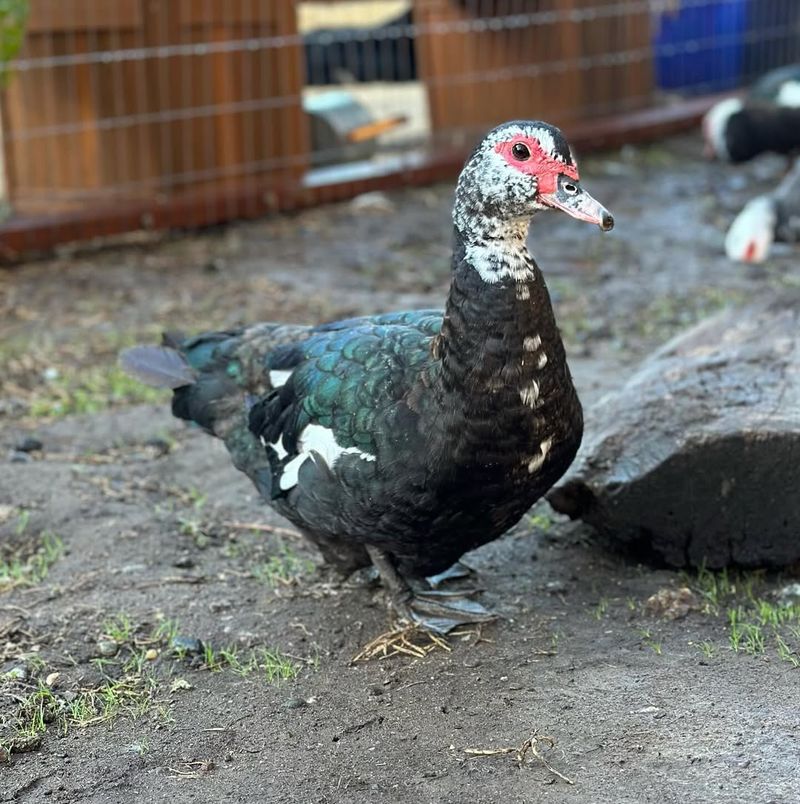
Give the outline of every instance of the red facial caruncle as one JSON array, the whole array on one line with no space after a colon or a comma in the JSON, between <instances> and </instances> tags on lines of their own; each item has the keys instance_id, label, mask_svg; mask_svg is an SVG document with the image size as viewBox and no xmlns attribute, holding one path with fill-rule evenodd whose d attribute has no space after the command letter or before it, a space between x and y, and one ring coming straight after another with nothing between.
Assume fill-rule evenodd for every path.
<instances>
[{"instance_id":1,"label":"red facial caruncle","mask_svg":"<svg viewBox=\"0 0 800 804\"><path fill-rule=\"evenodd\" d=\"M538 140L532 137L519 136L510 140L499 143L495 146L495 150L504 158L507 163L524 174L536 176L538 183L538 191L543 194L550 194L555 192L557 188L559 175L563 174L578 182L579 178L577 168L553 157L542 147ZM524 149L516 149L522 152L522 156L516 155L514 151L517 145L525 146L527 150L526 156Z\"/></svg>"}]
</instances>

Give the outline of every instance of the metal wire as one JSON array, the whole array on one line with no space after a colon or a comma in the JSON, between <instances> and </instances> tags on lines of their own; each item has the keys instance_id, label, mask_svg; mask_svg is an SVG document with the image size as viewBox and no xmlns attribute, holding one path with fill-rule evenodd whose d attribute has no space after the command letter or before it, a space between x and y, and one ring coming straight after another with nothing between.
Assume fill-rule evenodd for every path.
<instances>
[{"instance_id":1,"label":"metal wire","mask_svg":"<svg viewBox=\"0 0 800 804\"><path fill-rule=\"evenodd\" d=\"M102 12L93 0L31 0L31 17L25 46L15 61L2 112L10 200L16 215L39 215L101 204L109 198L167 200L177 195L202 193L204 206L196 215L196 223L258 213L280 187L321 187L338 176L342 182L414 164L431 143L469 143L480 130L511 116L541 116L561 124L668 103L673 97L737 89L768 69L800 60L800 4L791 0L348 0L317 2L274 0L104 0Z\"/></svg>"}]
</instances>

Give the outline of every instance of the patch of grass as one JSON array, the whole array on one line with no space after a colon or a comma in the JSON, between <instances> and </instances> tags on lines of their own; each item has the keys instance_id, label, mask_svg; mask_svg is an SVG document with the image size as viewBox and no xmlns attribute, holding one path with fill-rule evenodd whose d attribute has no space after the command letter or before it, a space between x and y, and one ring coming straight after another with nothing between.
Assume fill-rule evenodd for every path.
<instances>
[{"instance_id":1,"label":"patch of grass","mask_svg":"<svg viewBox=\"0 0 800 804\"><path fill-rule=\"evenodd\" d=\"M213 672L220 672L224 670L229 670L242 677L246 677L256 674L261 674L269 684L292 679L298 676L302 667L302 663L274 649L262 647L248 652L242 652L232 646L216 650L205 644L203 658L205 666Z\"/></svg>"},{"instance_id":2,"label":"patch of grass","mask_svg":"<svg viewBox=\"0 0 800 804\"><path fill-rule=\"evenodd\" d=\"M150 387L129 376L115 364L84 369L79 372L59 374L42 386L42 390L30 400L28 413L32 416L48 418L76 414L91 414L117 405L166 401L169 397L169 391Z\"/></svg>"},{"instance_id":3,"label":"patch of grass","mask_svg":"<svg viewBox=\"0 0 800 804\"><path fill-rule=\"evenodd\" d=\"M43 658L35 654L24 656L28 679L12 676L0 677L0 693L18 701L12 716L0 719L0 757L8 758L9 754L36 749L47 732L65 735L74 730L105 723L109 725L120 718L138 719L146 716L163 724L172 720L169 701L163 698L169 692L192 689L192 685L176 674L186 654L169 649L170 642L180 631L177 621L162 617L156 626L148 631L123 611L106 618L102 623L100 637L117 642L119 649L114 657L101 657L91 660L102 675L102 681L88 688L73 690L52 689L44 680L51 670ZM216 649L206 645L202 658L204 667L215 672L229 672L275 684L297 677L305 665L314 666L314 661L289 656L278 650L266 647L245 650L229 647Z\"/></svg>"},{"instance_id":4,"label":"patch of grass","mask_svg":"<svg viewBox=\"0 0 800 804\"><path fill-rule=\"evenodd\" d=\"M753 656L761 656L774 648L779 658L795 667L800 664L800 603L783 604L769 597L764 589L765 577L763 572L732 572L725 570L714 572L702 566L694 576L684 573L684 580L704 601L704 612L715 617L724 611L727 620L728 646L732 651Z\"/></svg>"},{"instance_id":5,"label":"patch of grass","mask_svg":"<svg viewBox=\"0 0 800 804\"><path fill-rule=\"evenodd\" d=\"M14 556L0 562L0 592L18 586L34 586L44 581L53 565L57 562L64 552L63 540L48 530L41 533L39 544L35 552L24 559Z\"/></svg>"},{"instance_id":6,"label":"patch of grass","mask_svg":"<svg viewBox=\"0 0 800 804\"><path fill-rule=\"evenodd\" d=\"M284 540L278 540L277 553L270 556L266 561L255 564L252 568L252 573L254 577L272 587L280 585L287 586L296 582L299 577L313 572L314 564L312 560L299 556Z\"/></svg>"}]
</instances>

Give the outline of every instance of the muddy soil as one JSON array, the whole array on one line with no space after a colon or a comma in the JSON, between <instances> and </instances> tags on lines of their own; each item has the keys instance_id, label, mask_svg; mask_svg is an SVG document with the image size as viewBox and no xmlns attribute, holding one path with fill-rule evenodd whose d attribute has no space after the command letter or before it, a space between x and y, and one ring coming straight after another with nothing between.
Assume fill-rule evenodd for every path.
<instances>
[{"instance_id":1,"label":"muddy soil","mask_svg":"<svg viewBox=\"0 0 800 804\"><path fill-rule=\"evenodd\" d=\"M503 618L435 645L417 636L418 653L351 661L389 626L379 590L356 578L344 584L321 567L319 557L258 500L219 444L171 419L164 398L144 397L112 373L115 350L162 327L199 329L257 319L307 321L442 302L448 283L450 186L403 191L389 196L211 232L32 263L1 273L2 403L0 414L0 706L0 802L443 802L793 802L800 799L800 606L781 606L778 596L798 575L681 574L633 563L596 545L588 528L562 520L542 502L506 537L466 557L479 576L484 601ZM744 169L703 164L696 139L688 138L584 161L583 183L616 214L617 228L609 235L550 213L532 228L532 247L551 287L577 384L587 404L622 380L643 355L678 330L722 306L800 283L797 254L781 249L765 267L733 266L721 253L723 230L745 198L774 184L784 163L766 158Z\"/></svg>"}]
</instances>

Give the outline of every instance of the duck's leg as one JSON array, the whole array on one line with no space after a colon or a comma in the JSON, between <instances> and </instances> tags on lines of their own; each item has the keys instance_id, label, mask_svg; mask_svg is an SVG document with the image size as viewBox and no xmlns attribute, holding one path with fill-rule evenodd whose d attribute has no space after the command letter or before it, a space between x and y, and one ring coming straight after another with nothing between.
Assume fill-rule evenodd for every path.
<instances>
[{"instance_id":1,"label":"duck's leg","mask_svg":"<svg viewBox=\"0 0 800 804\"><path fill-rule=\"evenodd\" d=\"M470 577L475 576L475 571L464 563L456 561L452 566L440 573L425 578L433 589L437 589L443 584L453 580L459 580Z\"/></svg>"},{"instance_id":2,"label":"duck's leg","mask_svg":"<svg viewBox=\"0 0 800 804\"><path fill-rule=\"evenodd\" d=\"M416 591L396 569L389 554L378 548L367 546L367 551L382 580L383 584L390 596L392 605L400 616L431 631L444 634L461 625L472 623L486 622L495 619L495 615L478 602L469 598L464 592L446 592L429 589Z\"/></svg>"}]
</instances>

